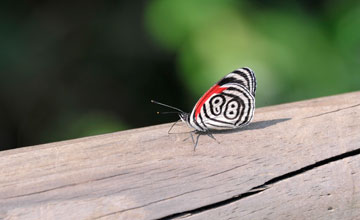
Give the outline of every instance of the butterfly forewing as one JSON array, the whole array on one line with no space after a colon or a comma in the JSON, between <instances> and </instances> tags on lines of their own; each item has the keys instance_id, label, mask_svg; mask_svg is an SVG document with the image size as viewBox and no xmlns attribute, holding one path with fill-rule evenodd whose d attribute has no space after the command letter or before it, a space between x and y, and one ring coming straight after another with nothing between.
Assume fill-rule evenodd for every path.
<instances>
[{"instance_id":1,"label":"butterfly forewing","mask_svg":"<svg viewBox=\"0 0 360 220\"><path fill-rule=\"evenodd\" d=\"M220 81L208 90L199 100L190 114L188 123L197 130L201 131L225 129L237 128L246 125L252 120L255 108L255 102L256 80L254 72L248 68L242 68L233 71L220 80Z\"/></svg>"}]
</instances>

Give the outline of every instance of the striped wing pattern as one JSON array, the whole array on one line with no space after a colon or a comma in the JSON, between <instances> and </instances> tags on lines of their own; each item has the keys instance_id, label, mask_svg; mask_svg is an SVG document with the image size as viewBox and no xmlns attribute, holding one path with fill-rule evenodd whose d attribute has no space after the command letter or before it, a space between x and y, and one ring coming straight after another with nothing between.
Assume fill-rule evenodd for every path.
<instances>
[{"instance_id":1,"label":"striped wing pattern","mask_svg":"<svg viewBox=\"0 0 360 220\"><path fill-rule=\"evenodd\" d=\"M199 131L217 130L238 128L239 127L244 126L251 122L255 109L256 80L254 72L248 67L237 69L227 75L207 91L199 100L192 111L187 121L190 126Z\"/></svg>"}]
</instances>

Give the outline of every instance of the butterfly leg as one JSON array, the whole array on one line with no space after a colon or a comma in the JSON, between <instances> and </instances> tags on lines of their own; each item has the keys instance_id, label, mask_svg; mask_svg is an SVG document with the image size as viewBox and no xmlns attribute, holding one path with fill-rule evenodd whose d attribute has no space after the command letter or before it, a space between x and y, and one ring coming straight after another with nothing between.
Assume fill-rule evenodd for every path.
<instances>
[{"instance_id":1,"label":"butterfly leg","mask_svg":"<svg viewBox=\"0 0 360 220\"><path fill-rule=\"evenodd\" d=\"M194 132L190 132L190 136L192 140L193 143L195 144L194 138L192 134Z\"/></svg>"},{"instance_id":2,"label":"butterfly leg","mask_svg":"<svg viewBox=\"0 0 360 220\"><path fill-rule=\"evenodd\" d=\"M190 132L190 136L189 136L181 141L183 141L183 142L187 140L191 137L194 144L194 140L192 136L192 132Z\"/></svg>"},{"instance_id":3,"label":"butterfly leg","mask_svg":"<svg viewBox=\"0 0 360 220\"><path fill-rule=\"evenodd\" d=\"M179 120L174 123L172 125L168 131L168 134L172 134L170 132L175 125L180 121L182 120Z\"/></svg>"},{"instance_id":4,"label":"butterfly leg","mask_svg":"<svg viewBox=\"0 0 360 220\"><path fill-rule=\"evenodd\" d=\"M195 152L198 142L199 138L201 134L202 133L198 133L196 139L196 141L194 145L194 150Z\"/></svg>"},{"instance_id":5,"label":"butterfly leg","mask_svg":"<svg viewBox=\"0 0 360 220\"><path fill-rule=\"evenodd\" d=\"M219 145L220 143L214 136L214 135L208 132L206 134L211 138L215 140Z\"/></svg>"},{"instance_id":6,"label":"butterfly leg","mask_svg":"<svg viewBox=\"0 0 360 220\"><path fill-rule=\"evenodd\" d=\"M182 140L183 142L189 139L191 136L188 137Z\"/></svg>"}]
</instances>

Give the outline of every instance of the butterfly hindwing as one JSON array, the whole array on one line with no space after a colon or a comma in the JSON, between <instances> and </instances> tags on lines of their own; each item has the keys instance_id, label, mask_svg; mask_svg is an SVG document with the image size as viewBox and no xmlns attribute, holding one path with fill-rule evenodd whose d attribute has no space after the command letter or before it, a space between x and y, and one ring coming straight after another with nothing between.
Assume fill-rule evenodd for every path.
<instances>
[{"instance_id":1,"label":"butterfly hindwing","mask_svg":"<svg viewBox=\"0 0 360 220\"><path fill-rule=\"evenodd\" d=\"M221 86L230 83L228 82L239 84L243 86L249 91L250 91L253 96L255 97L256 85L256 80L254 72L249 68L245 67L245 68L236 69L227 75L217 83L217 84Z\"/></svg>"}]
</instances>

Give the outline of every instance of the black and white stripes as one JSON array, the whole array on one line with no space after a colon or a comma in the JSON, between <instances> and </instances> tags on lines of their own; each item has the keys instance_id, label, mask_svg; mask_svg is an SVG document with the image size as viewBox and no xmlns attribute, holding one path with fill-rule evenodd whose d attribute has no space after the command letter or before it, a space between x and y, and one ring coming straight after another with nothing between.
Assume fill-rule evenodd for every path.
<instances>
[{"instance_id":1,"label":"black and white stripes","mask_svg":"<svg viewBox=\"0 0 360 220\"><path fill-rule=\"evenodd\" d=\"M231 83L235 83L239 84L243 86L255 97L256 85L256 80L254 72L249 68L247 67L243 67L245 68L242 68L235 70L227 75L217 83L220 87L221 86L230 82Z\"/></svg>"},{"instance_id":2,"label":"black and white stripes","mask_svg":"<svg viewBox=\"0 0 360 220\"><path fill-rule=\"evenodd\" d=\"M227 75L211 88L200 98L190 115L184 118L187 123L196 130L202 131L237 128L248 124L252 120L255 109L255 102L256 80L254 72L249 68L242 68L235 70Z\"/></svg>"}]
</instances>

